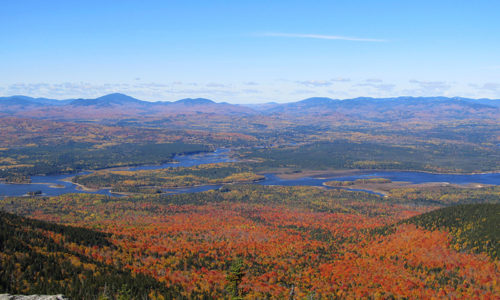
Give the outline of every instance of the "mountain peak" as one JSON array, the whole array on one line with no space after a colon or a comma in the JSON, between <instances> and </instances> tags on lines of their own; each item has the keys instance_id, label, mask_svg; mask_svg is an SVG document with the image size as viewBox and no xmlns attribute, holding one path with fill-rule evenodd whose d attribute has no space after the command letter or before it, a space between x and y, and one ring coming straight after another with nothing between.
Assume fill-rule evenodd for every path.
<instances>
[{"instance_id":1,"label":"mountain peak","mask_svg":"<svg viewBox=\"0 0 500 300\"><path fill-rule=\"evenodd\" d=\"M125 94L119 93L112 93L97 98L94 100L98 100L105 101L114 103L121 102L119 103L132 102L144 102L142 101L132 97Z\"/></svg>"},{"instance_id":2,"label":"mountain peak","mask_svg":"<svg viewBox=\"0 0 500 300\"><path fill-rule=\"evenodd\" d=\"M85 106L96 105L101 106L120 105L136 103L137 104L144 103L145 101L140 100L124 94L120 93L114 93L106 95L93 99L77 99L71 102L72 105L79 106Z\"/></svg>"},{"instance_id":3,"label":"mountain peak","mask_svg":"<svg viewBox=\"0 0 500 300\"><path fill-rule=\"evenodd\" d=\"M173 102L177 104L182 104L190 106L199 105L206 105L215 104L215 102L209 99L203 98L186 98Z\"/></svg>"},{"instance_id":4,"label":"mountain peak","mask_svg":"<svg viewBox=\"0 0 500 300\"><path fill-rule=\"evenodd\" d=\"M299 101L298 103L310 104L314 103L315 104L321 104L330 103L335 100L331 98L325 97L312 97Z\"/></svg>"},{"instance_id":5,"label":"mountain peak","mask_svg":"<svg viewBox=\"0 0 500 300\"><path fill-rule=\"evenodd\" d=\"M1 97L0 100L2 104L7 105L35 105L34 98L26 96L18 95L13 95L15 96L5 97Z\"/></svg>"}]
</instances>

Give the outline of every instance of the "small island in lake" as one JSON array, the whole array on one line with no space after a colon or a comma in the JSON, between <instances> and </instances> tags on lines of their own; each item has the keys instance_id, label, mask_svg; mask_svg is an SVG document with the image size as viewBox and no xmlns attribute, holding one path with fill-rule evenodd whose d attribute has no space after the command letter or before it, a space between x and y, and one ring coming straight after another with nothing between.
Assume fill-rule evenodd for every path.
<instances>
[{"instance_id":1,"label":"small island in lake","mask_svg":"<svg viewBox=\"0 0 500 300\"><path fill-rule=\"evenodd\" d=\"M42 195L42 191L40 190L36 190L38 191L31 191L27 192L27 195L30 196L35 196Z\"/></svg>"}]
</instances>

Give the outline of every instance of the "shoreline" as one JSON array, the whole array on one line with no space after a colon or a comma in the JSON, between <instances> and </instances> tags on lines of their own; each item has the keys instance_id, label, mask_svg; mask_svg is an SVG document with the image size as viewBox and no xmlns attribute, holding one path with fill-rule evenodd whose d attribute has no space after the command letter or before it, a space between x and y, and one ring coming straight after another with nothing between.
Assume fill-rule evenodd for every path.
<instances>
[{"instance_id":1,"label":"shoreline","mask_svg":"<svg viewBox=\"0 0 500 300\"><path fill-rule=\"evenodd\" d=\"M390 191L394 189L407 188L426 188L443 187L447 187L466 188L475 189L492 186L496 186L489 184L482 184L474 183L458 184L446 182L434 182L418 183L414 183L403 181L395 181L388 183L365 183L355 184L348 186L332 185L328 185L326 181L322 185L326 187L337 188L349 189L358 190L366 190L384 195L384 197L390 197Z\"/></svg>"},{"instance_id":2,"label":"shoreline","mask_svg":"<svg viewBox=\"0 0 500 300\"><path fill-rule=\"evenodd\" d=\"M255 180L237 181L231 182L211 183L190 185L190 186L163 187L155 186L147 186L151 188L164 189L179 190L209 186L214 186L218 185L222 186L228 184L253 184L265 180L266 177ZM80 190L90 192L97 192L103 190L107 190L111 194L117 194L126 196L135 195L143 195L143 193L129 192L122 192L112 191L113 187L109 187L91 188L83 185L79 183L73 182L72 179L76 176L71 176L73 177L68 177L60 180L62 181L71 183L77 186ZM173 191L163 192L163 190L161 194L169 194L176 193Z\"/></svg>"},{"instance_id":3,"label":"shoreline","mask_svg":"<svg viewBox=\"0 0 500 300\"><path fill-rule=\"evenodd\" d=\"M258 175L263 176L267 174L271 174L283 180L293 180L310 177L309 178L325 180L335 180L336 177L353 176L374 173L392 172L411 173L418 173L434 175L461 175L466 176L471 175L477 175L500 174L500 170L477 172L462 173L454 172L446 172L442 173L434 171L395 169L331 169L319 170L305 169L299 170L287 167L281 168L270 168L263 171L254 172ZM177 156L184 156L216 153L216 158L220 154L230 159L234 159L231 156L232 150L225 148L219 148L224 150L220 152L218 150L214 151L199 151L191 153L184 153L175 155L172 159L163 162L157 165L145 164L146 165L133 164L122 166L118 166L92 170L82 170L76 173L64 173L48 175L36 175L39 176L59 176L56 181L68 182L74 185L74 192L84 192L99 193L103 192L113 195L126 195L143 194L132 192L113 192L111 187L90 188L79 183L73 182L74 177L80 174L89 174L99 171L106 171L125 170L136 167L160 167L165 164L177 164L180 162L174 159ZM169 187L154 187L160 189L187 189L213 185L236 184L256 184L261 181L266 181L265 177L254 180L198 184L185 186ZM387 188L382 188L377 186L355 185L348 187L341 187L347 189L361 189L382 194L387 195ZM33 185L44 185L54 189L61 188L61 186L57 186L57 182L47 182L11 183L4 180L0 180L0 184L8 184ZM426 182L428 186L434 184L434 185L447 184L440 181ZM485 184L479 184L483 186L494 185L499 185L493 179L493 183ZM459 186L471 186L470 184L450 183ZM245 161L236 159L236 163L244 163ZM377 175L377 177L385 177L382 175ZM394 185L395 188L404 186L398 186ZM38 178L41 182L44 179ZM162 192L166 194L172 192Z\"/></svg>"},{"instance_id":4,"label":"shoreline","mask_svg":"<svg viewBox=\"0 0 500 300\"><path fill-rule=\"evenodd\" d=\"M78 183L72 181L72 179L77 175L61 179L59 180L66 182L71 183L75 185L79 188L84 191L91 192L96 192L100 190L106 189L107 188L96 189L90 188Z\"/></svg>"},{"instance_id":5,"label":"shoreline","mask_svg":"<svg viewBox=\"0 0 500 300\"><path fill-rule=\"evenodd\" d=\"M443 173L430 171L416 170L392 169L345 169L341 170L337 169L321 170L302 170L301 172L291 173L284 170L272 170L267 171L261 171L256 174L273 174L282 179L297 179L307 177L315 178L320 179L327 179L336 176L340 177L343 176L357 175L365 173L382 172L397 172L420 173L430 174L437 175L479 175L496 174L500 174L500 170L480 172L460 173Z\"/></svg>"}]
</instances>

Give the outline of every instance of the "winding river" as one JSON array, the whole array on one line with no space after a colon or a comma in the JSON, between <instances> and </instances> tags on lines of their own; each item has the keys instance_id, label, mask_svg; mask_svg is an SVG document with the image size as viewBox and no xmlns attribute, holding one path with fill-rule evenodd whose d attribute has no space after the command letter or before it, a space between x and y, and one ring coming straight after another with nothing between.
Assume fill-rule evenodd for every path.
<instances>
[{"instance_id":1,"label":"winding river","mask_svg":"<svg viewBox=\"0 0 500 300\"><path fill-rule=\"evenodd\" d=\"M283 179L273 174L264 174L266 178L253 184L268 185L297 186L320 186L324 187L323 183L327 181L336 180L353 180L365 178L381 177L390 179L393 181L402 181L414 183L443 182L454 184L463 184L472 183L496 185L500 185L500 173L464 174L440 174L420 172L384 171L363 171L355 174L345 175L338 175L326 178L306 177L294 179ZM42 195L53 196L69 193L86 193L103 194L113 196L120 196L122 195L112 193L107 189L103 189L96 191L84 191L71 182L67 181L67 178L77 175L87 174L90 172L82 172L75 174L71 174L47 176L31 176L32 183L28 184L14 184L0 183L0 197L5 196L22 196L31 191L41 191ZM234 161L228 156L230 149L219 149L213 152L185 155L179 155L174 157L175 162L166 163L161 165L150 165L120 168L127 170L148 170L172 167L188 167L211 163L230 162ZM164 191L174 194L200 192L220 188L222 185L208 185L202 186L173 189L164 189ZM372 193L382 195L371 191L361 190Z\"/></svg>"}]
</instances>

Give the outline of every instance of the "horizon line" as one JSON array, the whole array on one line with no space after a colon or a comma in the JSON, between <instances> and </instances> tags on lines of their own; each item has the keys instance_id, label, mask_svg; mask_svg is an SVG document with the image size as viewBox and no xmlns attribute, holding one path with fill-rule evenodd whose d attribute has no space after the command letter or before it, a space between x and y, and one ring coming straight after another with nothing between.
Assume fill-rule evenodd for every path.
<instances>
[{"instance_id":1,"label":"horizon line","mask_svg":"<svg viewBox=\"0 0 500 300\"><path fill-rule=\"evenodd\" d=\"M94 100L103 97L116 94L127 96L143 102L155 103L162 102L167 102L172 103L183 100L190 99L204 99L209 100L215 103L220 104L225 103L235 105L263 104L273 103L282 104L293 103L315 98L319 98L342 101L349 100L353 100L361 98L375 99L387 99L410 98L438 98L457 99L480 100L487 100L500 101L500 98L497 99L493 98L472 98L457 96L415 96L405 95L385 97L381 97L361 96L346 98L333 98L325 96L315 96L304 98L298 100L286 102L278 102L274 101L250 103L233 103L226 101L216 101L212 99L203 97L191 97L183 98L175 100L157 100L153 101L140 99L129 95L124 93L117 92L113 93L106 94L93 98L84 98L80 97L76 98L57 98L37 97L24 95L20 94L8 96L0 96L0 98L25 97L36 99L45 99L58 101L75 100Z\"/></svg>"}]
</instances>

